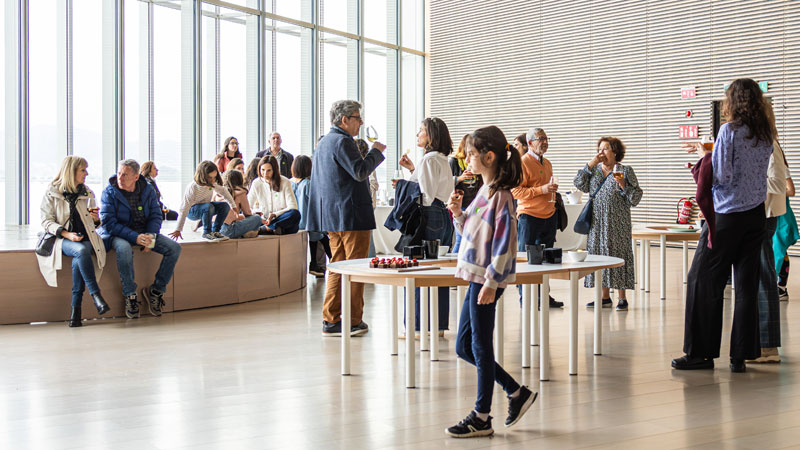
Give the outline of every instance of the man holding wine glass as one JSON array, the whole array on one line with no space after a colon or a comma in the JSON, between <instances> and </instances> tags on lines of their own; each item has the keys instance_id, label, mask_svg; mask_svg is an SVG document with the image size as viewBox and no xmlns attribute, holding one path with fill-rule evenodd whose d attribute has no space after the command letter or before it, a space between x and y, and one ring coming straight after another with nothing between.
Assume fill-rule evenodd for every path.
<instances>
[{"instance_id":1,"label":"man holding wine glass","mask_svg":"<svg viewBox=\"0 0 800 450\"><path fill-rule=\"evenodd\" d=\"M551 162L543 157L549 147L549 138L542 128L532 128L526 134L528 150L521 158L522 162L523 175L521 184L510 192L518 202L517 210L518 222L518 248L521 252L526 250L526 245L543 244L548 248L554 246L558 222L555 207L555 194L558 188L558 179L554 177ZM550 308L562 308L564 304L550 297ZM509 151L515 151L509 145Z\"/></svg>"}]
</instances>

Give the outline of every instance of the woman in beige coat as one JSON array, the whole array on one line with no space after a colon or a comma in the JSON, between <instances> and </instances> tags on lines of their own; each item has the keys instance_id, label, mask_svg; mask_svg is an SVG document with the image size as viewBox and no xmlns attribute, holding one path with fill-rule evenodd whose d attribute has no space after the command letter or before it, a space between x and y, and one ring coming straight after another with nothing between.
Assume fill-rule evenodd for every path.
<instances>
[{"instance_id":1,"label":"woman in beige coat","mask_svg":"<svg viewBox=\"0 0 800 450\"><path fill-rule=\"evenodd\" d=\"M95 208L95 194L85 185L88 163L83 157L67 156L63 161L58 174L49 187L42 200L40 209L43 229L55 235L56 239L52 254L45 257L37 255L40 270L48 285L57 287L57 271L61 269L62 254L72 257L72 310L68 326L73 327L81 326L81 305L84 289L88 288L99 314L104 314L110 308L101 295L97 280L101 276L106 256L105 248L99 235L95 233L95 227L99 222L99 208Z\"/></svg>"}]
</instances>

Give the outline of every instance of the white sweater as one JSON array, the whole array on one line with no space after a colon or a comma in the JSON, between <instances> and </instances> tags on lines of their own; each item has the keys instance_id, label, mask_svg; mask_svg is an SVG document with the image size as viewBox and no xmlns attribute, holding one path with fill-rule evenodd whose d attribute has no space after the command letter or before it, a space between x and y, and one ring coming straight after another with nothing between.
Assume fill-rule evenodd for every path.
<instances>
[{"instance_id":1,"label":"white sweater","mask_svg":"<svg viewBox=\"0 0 800 450\"><path fill-rule=\"evenodd\" d=\"M224 198L231 208L236 208L234 200L227 189L217 183L212 187L198 185L196 182L192 181L186 188L179 212L178 224L175 230L182 231L186 218L191 207L197 204L210 203L214 192Z\"/></svg>"},{"instance_id":2,"label":"white sweater","mask_svg":"<svg viewBox=\"0 0 800 450\"><path fill-rule=\"evenodd\" d=\"M423 196L423 206L430 206L435 198L446 204L454 188L453 176L449 164L447 156L437 151L432 151L425 154L408 181L418 182Z\"/></svg>"},{"instance_id":3,"label":"white sweater","mask_svg":"<svg viewBox=\"0 0 800 450\"><path fill-rule=\"evenodd\" d=\"M266 216L272 213L278 216L292 209L298 209L298 205L294 194L291 187L291 183L288 178L281 176L280 191L273 191L269 183L260 177L256 179L252 182L248 196L248 200L251 206L254 210L262 212Z\"/></svg>"}]
</instances>

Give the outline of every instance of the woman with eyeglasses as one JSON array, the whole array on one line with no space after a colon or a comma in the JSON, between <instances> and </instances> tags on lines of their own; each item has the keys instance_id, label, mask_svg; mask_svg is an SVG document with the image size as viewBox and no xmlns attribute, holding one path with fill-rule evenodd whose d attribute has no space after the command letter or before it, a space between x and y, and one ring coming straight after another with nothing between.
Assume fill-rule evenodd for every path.
<instances>
[{"instance_id":1,"label":"woman with eyeglasses","mask_svg":"<svg viewBox=\"0 0 800 450\"><path fill-rule=\"evenodd\" d=\"M235 158L243 159L243 155L239 150L239 146L238 139L230 135L224 142L223 148L220 153L216 155L214 161L216 164L220 175L226 171L229 163Z\"/></svg>"}]
</instances>

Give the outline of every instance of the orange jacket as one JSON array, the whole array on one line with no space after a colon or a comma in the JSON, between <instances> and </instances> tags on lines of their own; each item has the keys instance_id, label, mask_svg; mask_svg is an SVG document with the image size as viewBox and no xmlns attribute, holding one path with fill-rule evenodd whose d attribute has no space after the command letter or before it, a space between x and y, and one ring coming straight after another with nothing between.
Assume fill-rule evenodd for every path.
<instances>
[{"instance_id":1,"label":"orange jacket","mask_svg":"<svg viewBox=\"0 0 800 450\"><path fill-rule=\"evenodd\" d=\"M552 176L552 165L546 158L542 158L541 164L537 157L527 151L521 158L522 162L523 175L521 184L511 191L515 199L518 199L517 212L517 216L524 214L543 219L551 217L555 211L555 203L550 201L553 197L552 193L542 194L542 186L548 184Z\"/></svg>"}]
</instances>

